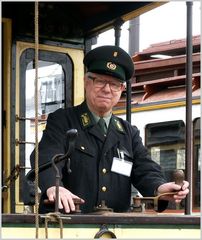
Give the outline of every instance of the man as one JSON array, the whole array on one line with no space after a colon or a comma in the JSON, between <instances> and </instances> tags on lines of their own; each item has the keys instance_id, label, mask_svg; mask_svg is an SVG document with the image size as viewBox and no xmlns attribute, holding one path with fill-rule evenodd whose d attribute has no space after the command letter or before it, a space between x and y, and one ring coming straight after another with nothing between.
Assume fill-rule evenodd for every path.
<instances>
[{"instance_id":1,"label":"man","mask_svg":"<svg viewBox=\"0 0 202 240\"><path fill-rule=\"evenodd\" d=\"M71 155L71 173L68 173L66 160L58 164L62 176L59 190L59 208L64 210L67 213L75 211L74 199L79 199L82 203L81 208L82 212L93 212L94 208L99 206L104 200L107 207L112 209L116 212L123 212L128 210L130 206L131 190L131 183L135 186L143 196L150 196L167 192L176 191L180 191L176 194L165 197L160 201L159 211L164 210L167 205L167 200L173 200L177 203L184 199L188 193L188 182L184 181L182 187L172 182L167 183L163 176L159 165L152 161L140 138L138 129L126 121L113 115L112 110L119 100L122 92L125 88L125 82L132 77L134 70L133 62L128 54L120 48L115 46L102 46L90 51L84 58L84 65L88 68L84 78L85 93L86 99L81 105L65 109L59 109L53 113L49 114L45 131L39 145L39 165L51 160L55 154L65 153L68 148L68 140L65 136L66 131L75 127L78 131L78 136L76 140L75 149ZM53 168L49 168L39 173L39 184L42 194L40 209L41 213L49 211L43 203L44 198L54 202L55 198L55 173ZM34 151L31 156L32 169L34 167ZM101 131L100 121L104 124Z\"/></svg>"}]
</instances>

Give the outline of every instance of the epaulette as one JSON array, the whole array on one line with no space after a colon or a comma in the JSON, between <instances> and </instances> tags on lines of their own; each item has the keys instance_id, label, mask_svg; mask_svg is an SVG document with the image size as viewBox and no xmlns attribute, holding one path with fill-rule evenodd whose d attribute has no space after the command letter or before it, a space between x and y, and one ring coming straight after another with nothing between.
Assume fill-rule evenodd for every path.
<instances>
[{"instance_id":1,"label":"epaulette","mask_svg":"<svg viewBox=\"0 0 202 240\"><path fill-rule=\"evenodd\" d=\"M125 131L122 124L120 120L116 118L113 118L113 120L114 124L118 131L122 132L126 132Z\"/></svg>"},{"instance_id":2,"label":"epaulette","mask_svg":"<svg viewBox=\"0 0 202 240\"><path fill-rule=\"evenodd\" d=\"M82 127L86 127L90 125L91 123L91 119L88 113L87 112L80 115L82 125L84 126Z\"/></svg>"}]
</instances>

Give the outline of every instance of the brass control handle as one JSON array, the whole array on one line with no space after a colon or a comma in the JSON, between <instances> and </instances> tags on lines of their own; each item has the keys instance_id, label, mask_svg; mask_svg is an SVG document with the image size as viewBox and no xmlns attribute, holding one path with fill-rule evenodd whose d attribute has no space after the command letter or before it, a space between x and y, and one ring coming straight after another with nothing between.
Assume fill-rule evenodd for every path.
<instances>
[{"instance_id":1,"label":"brass control handle","mask_svg":"<svg viewBox=\"0 0 202 240\"><path fill-rule=\"evenodd\" d=\"M133 200L134 204L136 202L134 201L149 202L150 202L154 204L154 210L158 211L158 201L160 197L168 195L174 195L178 193L178 191L174 191L176 192L170 192L159 194L158 196L152 197L134 197ZM184 172L185 171L181 170L178 169L173 172L173 179L175 183L181 186L183 185L184 178L185 178Z\"/></svg>"},{"instance_id":2,"label":"brass control handle","mask_svg":"<svg viewBox=\"0 0 202 240\"><path fill-rule=\"evenodd\" d=\"M178 169L174 171L173 174L173 178L174 182L182 187L184 179L185 179L185 175L183 170Z\"/></svg>"},{"instance_id":3,"label":"brass control handle","mask_svg":"<svg viewBox=\"0 0 202 240\"><path fill-rule=\"evenodd\" d=\"M133 201L135 204L135 201L141 201L143 203L153 203L154 205L154 210L157 211L158 211L158 202L160 197L169 195L173 195L178 193L178 191L174 191L176 192L170 192L159 194L158 196L152 197L133 197Z\"/></svg>"}]
</instances>

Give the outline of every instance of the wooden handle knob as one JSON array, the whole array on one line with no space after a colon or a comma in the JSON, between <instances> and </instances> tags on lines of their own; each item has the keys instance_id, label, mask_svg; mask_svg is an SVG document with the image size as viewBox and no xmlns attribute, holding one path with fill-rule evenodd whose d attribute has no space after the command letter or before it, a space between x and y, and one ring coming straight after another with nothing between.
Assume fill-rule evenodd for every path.
<instances>
[{"instance_id":1,"label":"wooden handle knob","mask_svg":"<svg viewBox=\"0 0 202 240\"><path fill-rule=\"evenodd\" d=\"M81 203L82 204L84 203L80 200L82 199L73 199L75 206L75 211L72 213L80 213L81 212L80 207ZM45 205L53 205L56 203L53 201L51 201L47 199L45 199L44 202Z\"/></svg>"},{"instance_id":2,"label":"wooden handle knob","mask_svg":"<svg viewBox=\"0 0 202 240\"><path fill-rule=\"evenodd\" d=\"M173 179L175 182L177 184L181 186L183 185L183 181L185 177L184 172L183 170L175 170L173 173Z\"/></svg>"}]
</instances>

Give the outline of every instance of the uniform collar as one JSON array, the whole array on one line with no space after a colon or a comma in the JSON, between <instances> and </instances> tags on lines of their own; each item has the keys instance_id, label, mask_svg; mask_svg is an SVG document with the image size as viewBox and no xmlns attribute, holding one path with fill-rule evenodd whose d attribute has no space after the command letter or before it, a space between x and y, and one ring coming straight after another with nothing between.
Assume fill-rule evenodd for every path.
<instances>
[{"instance_id":1,"label":"uniform collar","mask_svg":"<svg viewBox=\"0 0 202 240\"><path fill-rule=\"evenodd\" d=\"M80 116L80 121L83 128L88 128L96 124L99 119L99 117L94 115L90 111L87 105L86 101L84 101L81 105L81 111L79 112ZM125 131L122 123L120 119L112 114L111 115L107 117L107 119L105 118L106 123L108 124L112 123L113 127L119 132L121 133L125 133Z\"/></svg>"},{"instance_id":2,"label":"uniform collar","mask_svg":"<svg viewBox=\"0 0 202 240\"><path fill-rule=\"evenodd\" d=\"M112 114L111 112L108 116L102 118L104 119L107 126L107 128L108 128ZM91 112L97 124L100 118L99 116L92 112Z\"/></svg>"}]
</instances>

